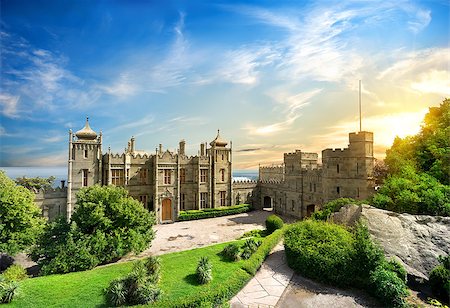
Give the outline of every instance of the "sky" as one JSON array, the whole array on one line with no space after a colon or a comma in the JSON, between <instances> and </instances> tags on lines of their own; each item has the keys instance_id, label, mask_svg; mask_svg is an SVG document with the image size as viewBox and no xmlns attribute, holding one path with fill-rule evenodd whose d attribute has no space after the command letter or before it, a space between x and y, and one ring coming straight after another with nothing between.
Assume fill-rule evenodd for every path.
<instances>
[{"instance_id":1,"label":"sky","mask_svg":"<svg viewBox=\"0 0 450 308\"><path fill-rule=\"evenodd\" d=\"M362 79L362 129L374 132L375 157L383 158L395 137L418 133L422 119L429 107L438 106L450 93L450 7L447 1L245 1L43 1L1 0L0 166L65 166L68 158L68 131L82 129L87 115L92 129L103 134L103 151L122 152L131 136L135 136L137 148L153 153L160 142L165 149L176 150L181 139L186 139L186 152L192 156L198 153L200 143L213 141L219 128L222 138L232 140L234 169L255 169L262 165L282 162L284 152L292 152L296 149L319 153L326 148L342 148L348 146L348 132L359 131L358 84Z\"/></svg>"}]
</instances>

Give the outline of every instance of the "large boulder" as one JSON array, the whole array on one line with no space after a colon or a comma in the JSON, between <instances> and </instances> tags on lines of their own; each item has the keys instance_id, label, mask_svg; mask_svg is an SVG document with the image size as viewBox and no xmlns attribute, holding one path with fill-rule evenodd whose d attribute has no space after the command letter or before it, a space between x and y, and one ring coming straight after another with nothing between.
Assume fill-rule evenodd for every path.
<instances>
[{"instance_id":1,"label":"large boulder","mask_svg":"<svg viewBox=\"0 0 450 308\"><path fill-rule=\"evenodd\" d=\"M409 274L419 278L428 279L430 271L439 263L437 259L439 255L445 255L450 253L450 217L402 214L379 209L368 205L349 205L341 208L339 212L332 214L330 218L333 222L348 225L354 225L356 221L361 219L365 221L372 236L383 248L387 257L395 257L402 263Z\"/></svg>"}]
</instances>

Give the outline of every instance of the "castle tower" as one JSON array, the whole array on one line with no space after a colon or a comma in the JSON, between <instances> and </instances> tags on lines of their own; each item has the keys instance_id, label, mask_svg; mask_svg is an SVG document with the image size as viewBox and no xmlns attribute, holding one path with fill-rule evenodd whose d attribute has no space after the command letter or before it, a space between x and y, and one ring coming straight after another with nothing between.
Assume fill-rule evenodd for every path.
<instances>
[{"instance_id":1,"label":"castle tower","mask_svg":"<svg viewBox=\"0 0 450 308\"><path fill-rule=\"evenodd\" d=\"M219 130L218 131L217 136L210 144L211 148L208 149L208 153L211 159L211 172L210 176L211 180L211 201L212 207L228 206L232 205L232 152L231 143L229 148L226 147L228 143L221 138Z\"/></svg>"},{"instance_id":2,"label":"castle tower","mask_svg":"<svg viewBox=\"0 0 450 308\"><path fill-rule=\"evenodd\" d=\"M101 147L102 143L102 133L98 137L96 132L91 129L87 117L85 125L82 129L73 134L70 129L69 134L68 184L67 207L67 220L71 217L76 200L76 194L79 189L83 187L91 186L95 184L101 184L102 166L102 151Z\"/></svg>"}]
</instances>

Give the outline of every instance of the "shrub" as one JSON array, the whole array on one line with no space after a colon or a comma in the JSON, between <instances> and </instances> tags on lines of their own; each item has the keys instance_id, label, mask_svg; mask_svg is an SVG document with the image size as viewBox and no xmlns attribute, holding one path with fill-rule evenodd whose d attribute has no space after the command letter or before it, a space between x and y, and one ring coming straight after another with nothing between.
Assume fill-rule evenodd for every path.
<instances>
[{"instance_id":1,"label":"shrub","mask_svg":"<svg viewBox=\"0 0 450 308\"><path fill-rule=\"evenodd\" d=\"M10 303L12 300L16 292L18 287L18 283L14 281L9 281L4 278L3 277L1 281L0 279L0 303Z\"/></svg>"},{"instance_id":2,"label":"shrub","mask_svg":"<svg viewBox=\"0 0 450 308\"><path fill-rule=\"evenodd\" d=\"M430 274L429 281L433 294L441 299L445 300L446 302L450 302L450 256L448 255L445 257L440 256L439 259L440 264L433 269Z\"/></svg>"},{"instance_id":3,"label":"shrub","mask_svg":"<svg viewBox=\"0 0 450 308\"><path fill-rule=\"evenodd\" d=\"M161 295L161 291L152 280L159 280L159 258L150 258L146 262L139 260L134 263L131 273L124 277L113 280L104 291L105 296L108 303L114 306L145 304L158 300ZM151 276L156 274L158 277Z\"/></svg>"},{"instance_id":4,"label":"shrub","mask_svg":"<svg viewBox=\"0 0 450 308\"><path fill-rule=\"evenodd\" d=\"M204 284L209 283L212 279L212 265L210 261L207 257L201 257L198 264L196 271L197 279L200 284Z\"/></svg>"},{"instance_id":5,"label":"shrub","mask_svg":"<svg viewBox=\"0 0 450 308\"><path fill-rule=\"evenodd\" d=\"M393 272L405 283L407 282L407 273L405 269L400 262L395 259L391 258L391 259L383 264L383 266L384 268Z\"/></svg>"},{"instance_id":6,"label":"shrub","mask_svg":"<svg viewBox=\"0 0 450 308\"><path fill-rule=\"evenodd\" d=\"M147 273L150 281L153 283L158 283L160 278L161 265L161 261L159 257L153 256L149 256L145 262L145 265L147 269Z\"/></svg>"},{"instance_id":7,"label":"shrub","mask_svg":"<svg viewBox=\"0 0 450 308\"><path fill-rule=\"evenodd\" d=\"M250 237L263 238L267 236L267 230L254 229L246 232L239 238L242 239Z\"/></svg>"},{"instance_id":8,"label":"shrub","mask_svg":"<svg viewBox=\"0 0 450 308\"><path fill-rule=\"evenodd\" d=\"M404 307L406 304L405 299L408 295L408 291L404 282L393 272L384 268L383 266L378 266L370 275L370 283L371 287L369 290L385 304L390 306L397 307Z\"/></svg>"},{"instance_id":9,"label":"shrub","mask_svg":"<svg viewBox=\"0 0 450 308\"><path fill-rule=\"evenodd\" d=\"M31 253L31 257L41 268L41 274L64 273L90 269L98 265L114 261L130 252L138 253L147 248L154 236L152 227L155 223L155 215L144 208L141 203L129 196L127 191L120 187L95 185L80 190L77 194L77 203L70 223L66 222L64 218L59 218L55 222L48 224Z\"/></svg>"},{"instance_id":10,"label":"shrub","mask_svg":"<svg viewBox=\"0 0 450 308\"><path fill-rule=\"evenodd\" d=\"M7 280L14 281L19 281L28 278L28 277L26 270L20 265L18 264L14 264L9 267L2 273L3 277Z\"/></svg>"},{"instance_id":11,"label":"shrub","mask_svg":"<svg viewBox=\"0 0 450 308\"><path fill-rule=\"evenodd\" d=\"M184 221L216 217L237 214L247 212L253 210L253 206L246 204L241 204L243 205L238 205L227 207L215 208L199 210L180 211L178 218L179 221Z\"/></svg>"},{"instance_id":12,"label":"shrub","mask_svg":"<svg viewBox=\"0 0 450 308\"><path fill-rule=\"evenodd\" d=\"M289 228L285 234L285 248L288 265L295 270L310 278L339 285L348 285L352 277L352 273L347 270L351 268L352 256L354 255L353 246L353 238L351 233L341 226L319 221L307 220L295 224Z\"/></svg>"},{"instance_id":13,"label":"shrub","mask_svg":"<svg viewBox=\"0 0 450 308\"><path fill-rule=\"evenodd\" d=\"M222 254L224 256L228 259L233 261L237 261L241 259L241 251L240 247L238 243L233 243L229 244L223 249Z\"/></svg>"},{"instance_id":14,"label":"shrub","mask_svg":"<svg viewBox=\"0 0 450 308\"><path fill-rule=\"evenodd\" d=\"M251 238L252 239L247 239L244 243L242 247L242 251L241 256L243 259L249 259L251 255L255 252L260 245L262 243Z\"/></svg>"},{"instance_id":15,"label":"shrub","mask_svg":"<svg viewBox=\"0 0 450 308\"><path fill-rule=\"evenodd\" d=\"M275 230L280 229L283 227L283 220L279 217L277 215L271 214L273 215L268 216L265 222L267 231L269 234L274 232Z\"/></svg>"}]
</instances>

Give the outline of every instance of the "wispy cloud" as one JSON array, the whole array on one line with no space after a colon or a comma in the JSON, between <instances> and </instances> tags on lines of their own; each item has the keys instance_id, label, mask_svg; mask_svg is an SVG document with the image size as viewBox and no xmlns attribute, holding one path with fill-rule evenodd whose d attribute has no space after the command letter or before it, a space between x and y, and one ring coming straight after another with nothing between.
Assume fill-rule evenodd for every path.
<instances>
[{"instance_id":1,"label":"wispy cloud","mask_svg":"<svg viewBox=\"0 0 450 308\"><path fill-rule=\"evenodd\" d=\"M2 108L1 113L5 116L10 118L14 118L18 117L18 106L19 98L21 97L17 96L11 95L7 93L0 93L0 105Z\"/></svg>"}]
</instances>

